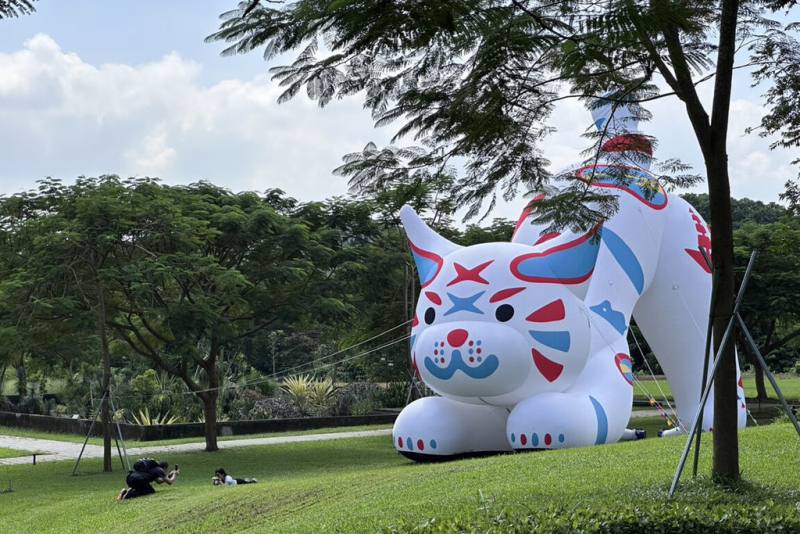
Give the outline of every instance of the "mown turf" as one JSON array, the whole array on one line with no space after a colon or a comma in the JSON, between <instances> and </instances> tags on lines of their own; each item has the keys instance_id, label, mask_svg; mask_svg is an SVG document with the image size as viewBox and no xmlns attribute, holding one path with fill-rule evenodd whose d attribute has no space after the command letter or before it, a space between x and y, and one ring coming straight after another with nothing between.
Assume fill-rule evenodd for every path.
<instances>
[{"instance_id":1,"label":"mown turf","mask_svg":"<svg viewBox=\"0 0 800 534\"><path fill-rule=\"evenodd\" d=\"M82 463L82 476L70 477L72 462L0 467L0 488L11 478L17 492L0 496L0 521L4 532L126 531L155 532L170 526L180 531L204 532L208 531L335 532L374 531L397 525L414 525L431 520L501 510L512 515L550 506L611 511L628 509L638 504L660 507L684 442L677 438L649 440L582 449L509 455L439 464L414 464L395 453L388 437L231 449L215 453L194 453L169 456L167 460L181 464L182 476L177 486L158 488L157 495L120 504L112 499L122 486L122 474L101 474L99 460ZM756 486L752 491L733 493L694 484L677 502L699 507L768 502L785 514L800 514L800 441L789 424L749 428L740 435L743 475ZM222 466L236 476L258 476L260 484L231 488L210 486L209 478L216 467ZM709 472L709 446L703 452L701 473Z\"/></svg>"},{"instance_id":2,"label":"mown turf","mask_svg":"<svg viewBox=\"0 0 800 534\"><path fill-rule=\"evenodd\" d=\"M634 395L638 398L648 398L648 393L661 403L664 395L672 399L672 393L668 383L665 379L651 380L641 376L637 375L638 379L634 386ZM782 373L775 376L782 392L787 399L795 401L800 400L800 375L792 373ZM745 394L747 398L755 398L757 394L754 374L750 372L743 374L743 381L745 388ZM766 377L765 376L765 383L769 399L778 399Z\"/></svg>"},{"instance_id":3,"label":"mown turf","mask_svg":"<svg viewBox=\"0 0 800 534\"><path fill-rule=\"evenodd\" d=\"M324 428L292 431L253 434L218 437L218 441L224 441L268 437L281 437L298 435L347 432L371 430L391 429L392 425L357 425L359 426ZM4 426L0 426L0 435L43 439L76 443L83 443L86 437L74 434L55 433ZM127 448L155 446L202 442L204 437L191 437L167 440L158 440L148 441L126 440ZM93 437L87 442L92 445L103 445L102 438Z\"/></svg>"},{"instance_id":4,"label":"mown turf","mask_svg":"<svg viewBox=\"0 0 800 534\"><path fill-rule=\"evenodd\" d=\"M17 457L31 454L30 452L4 448L0 448L0 459Z\"/></svg>"}]
</instances>

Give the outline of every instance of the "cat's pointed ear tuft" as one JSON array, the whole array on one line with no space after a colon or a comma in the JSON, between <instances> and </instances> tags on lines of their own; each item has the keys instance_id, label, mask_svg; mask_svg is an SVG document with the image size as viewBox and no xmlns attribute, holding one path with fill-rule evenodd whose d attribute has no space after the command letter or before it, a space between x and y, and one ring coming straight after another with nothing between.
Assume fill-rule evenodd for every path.
<instances>
[{"instance_id":1,"label":"cat's pointed ear tuft","mask_svg":"<svg viewBox=\"0 0 800 534\"><path fill-rule=\"evenodd\" d=\"M400 217L410 244L419 275L421 287L425 287L433 281L441 270L443 263L443 258L462 247L451 242L438 234L426 224L410 206L404 205L400 211Z\"/></svg>"}]
</instances>

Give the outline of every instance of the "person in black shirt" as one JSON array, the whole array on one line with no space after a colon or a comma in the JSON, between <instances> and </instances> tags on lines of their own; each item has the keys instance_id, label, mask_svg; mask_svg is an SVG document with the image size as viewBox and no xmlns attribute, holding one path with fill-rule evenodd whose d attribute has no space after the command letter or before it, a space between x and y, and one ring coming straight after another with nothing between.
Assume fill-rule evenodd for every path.
<instances>
[{"instance_id":1,"label":"person in black shirt","mask_svg":"<svg viewBox=\"0 0 800 534\"><path fill-rule=\"evenodd\" d=\"M133 470L129 472L126 478L127 487L123 488L118 495L117 500L121 501L156 493L151 484L155 482L159 484L165 483L169 485L174 484L179 474L179 469L177 468L167 473L168 463L163 461L159 462L152 459L141 459L134 463Z\"/></svg>"}]
</instances>

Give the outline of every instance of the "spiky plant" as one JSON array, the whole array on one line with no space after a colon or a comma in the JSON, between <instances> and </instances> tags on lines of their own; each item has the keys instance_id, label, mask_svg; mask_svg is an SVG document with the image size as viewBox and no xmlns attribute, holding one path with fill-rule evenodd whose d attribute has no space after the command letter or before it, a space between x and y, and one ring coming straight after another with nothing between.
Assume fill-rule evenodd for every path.
<instances>
[{"instance_id":1,"label":"spiky plant","mask_svg":"<svg viewBox=\"0 0 800 534\"><path fill-rule=\"evenodd\" d=\"M281 389L285 392L303 415L307 415L309 411L310 397L314 382L310 376L305 374L288 376L284 378L281 385Z\"/></svg>"},{"instance_id":2,"label":"spiky plant","mask_svg":"<svg viewBox=\"0 0 800 534\"><path fill-rule=\"evenodd\" d=\"M309 401L317 414L324 415L331 409L333 401L335 397L337 389L330 378L313 382L309 390Z\"/></svg>"}]
</instances>

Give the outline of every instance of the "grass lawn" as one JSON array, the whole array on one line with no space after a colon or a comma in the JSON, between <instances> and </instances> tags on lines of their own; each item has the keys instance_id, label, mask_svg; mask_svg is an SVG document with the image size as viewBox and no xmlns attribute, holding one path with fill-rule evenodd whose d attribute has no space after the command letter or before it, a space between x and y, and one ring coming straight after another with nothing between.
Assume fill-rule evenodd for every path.
<instances>
[{"instance_id":1,"label":"grass lawn","mask_svg":"<svg viewBox=\"0 0 800 534\"><path fill-rule=\"evenodd\" d=\"M217 437L219 441L223 441L267 437L274 437L324 433L347 432L369 430L391 429L393 425L359 425L357 426L326 428L279 432ZM4 426L0 426L0 435L45 439L78 443L83 443L85 436L55 433ZM127 448L157 446L199 442L203 441L204 437L192 437L167 440L140 441L132 440L126 441ZM91 437L88 442L89 444L100 445L104 444L102 438Z\"/></svg>"},{"instance_id":2,"label":"grass lawn","mask_svg":"<svg viewBox=\"0 0 800 534\"><path fill-rule=\"evenodd\" d=\"M222 442L230 440L301 435L307 434L330 433L372 430L391 429L393 425L358 425L360 426L325 428L297 431L292 431L232 436L222 436L217 439ZM83 443L84 437L72 434L61 434L10 427L0 426L0 435L44 439L77 443ZM631 426L647 430L647 437L657 437L658 431L667 427L662 417L643 417L632 419ZM127 448L157 446L199 442L203 441L203 437L193 437L170 440L140 441L131 440L126 442ZM102 445L102 438L91 437L88 444Z\"/></svg>"},{"instance_id":3,"label":"grass lawn","mask_svg":"<svg viewBox=\"0 0 800 534\"><path fill-rule=\"evenodd\" d=\"M82 471L88 474L70 478L72 461L0 467L0 489L12 478L15 493L0 495L0 521L4 532L126 531L153 532L168 528L196 532L216 531L327 532L379 531L394 526L401 530L424 523L451 531L454 525L494 523L500 519L512 522L543 510L567 517L592 511L634 515L643 507L661 513L723 513L740 506L753 514L800 523L800 441L788 423L746 429L741 436L741 466L750 486L727 492L702 481L687 484L674 501L666 501L666 491L684 442L680 439L655 439L582 449L509 455L437 464L415 464L396 454L388 437L365 438L233 449L212 453L171 454L167 460L181 464L182 477L176 486L157 488L157 495L119 504L113 499L123 484L121 473L101 474L99 460L85 461ZM209 476L220 465L236 476L258 476L260 484L231 488L210 486ZM703 448L701 473L709 472L710 447Z\"/></svg>"},{"instance_id":4,"label":"grass lawn","mask_svg":"<svg viewBox=\"0 0 800 534\"><path fill-rule=\"evenodd\" d=\"M661 401L663 397L659 388L671 399L672 393L668 383L665 379L653 380L644 379L640 375L636 375L639 380L635 383L634 390L634 395L638 398L647 398L646 390L657 400ZM800 399L800 375L789 373L782 373L775 376L783 393L787 399L796 401ZM745 388L745 393L747 398L756 398L756 388L754 374L750 372L743 373L743 377ZM768 397L769 399L778 399L765 376L765 381Z\"/></svg>"},{"instance_id":5,"label":"grass lawn","mask_svg":"<svg viewBox=\"0 0 800 534\"><path fill-rule=\"evenodd\" d=\"M4 448L0 447L0 459L17 457L22 456L30 455L31 453L26 451L22 451L13 449Z\"/></svg>"}]
</instances>

